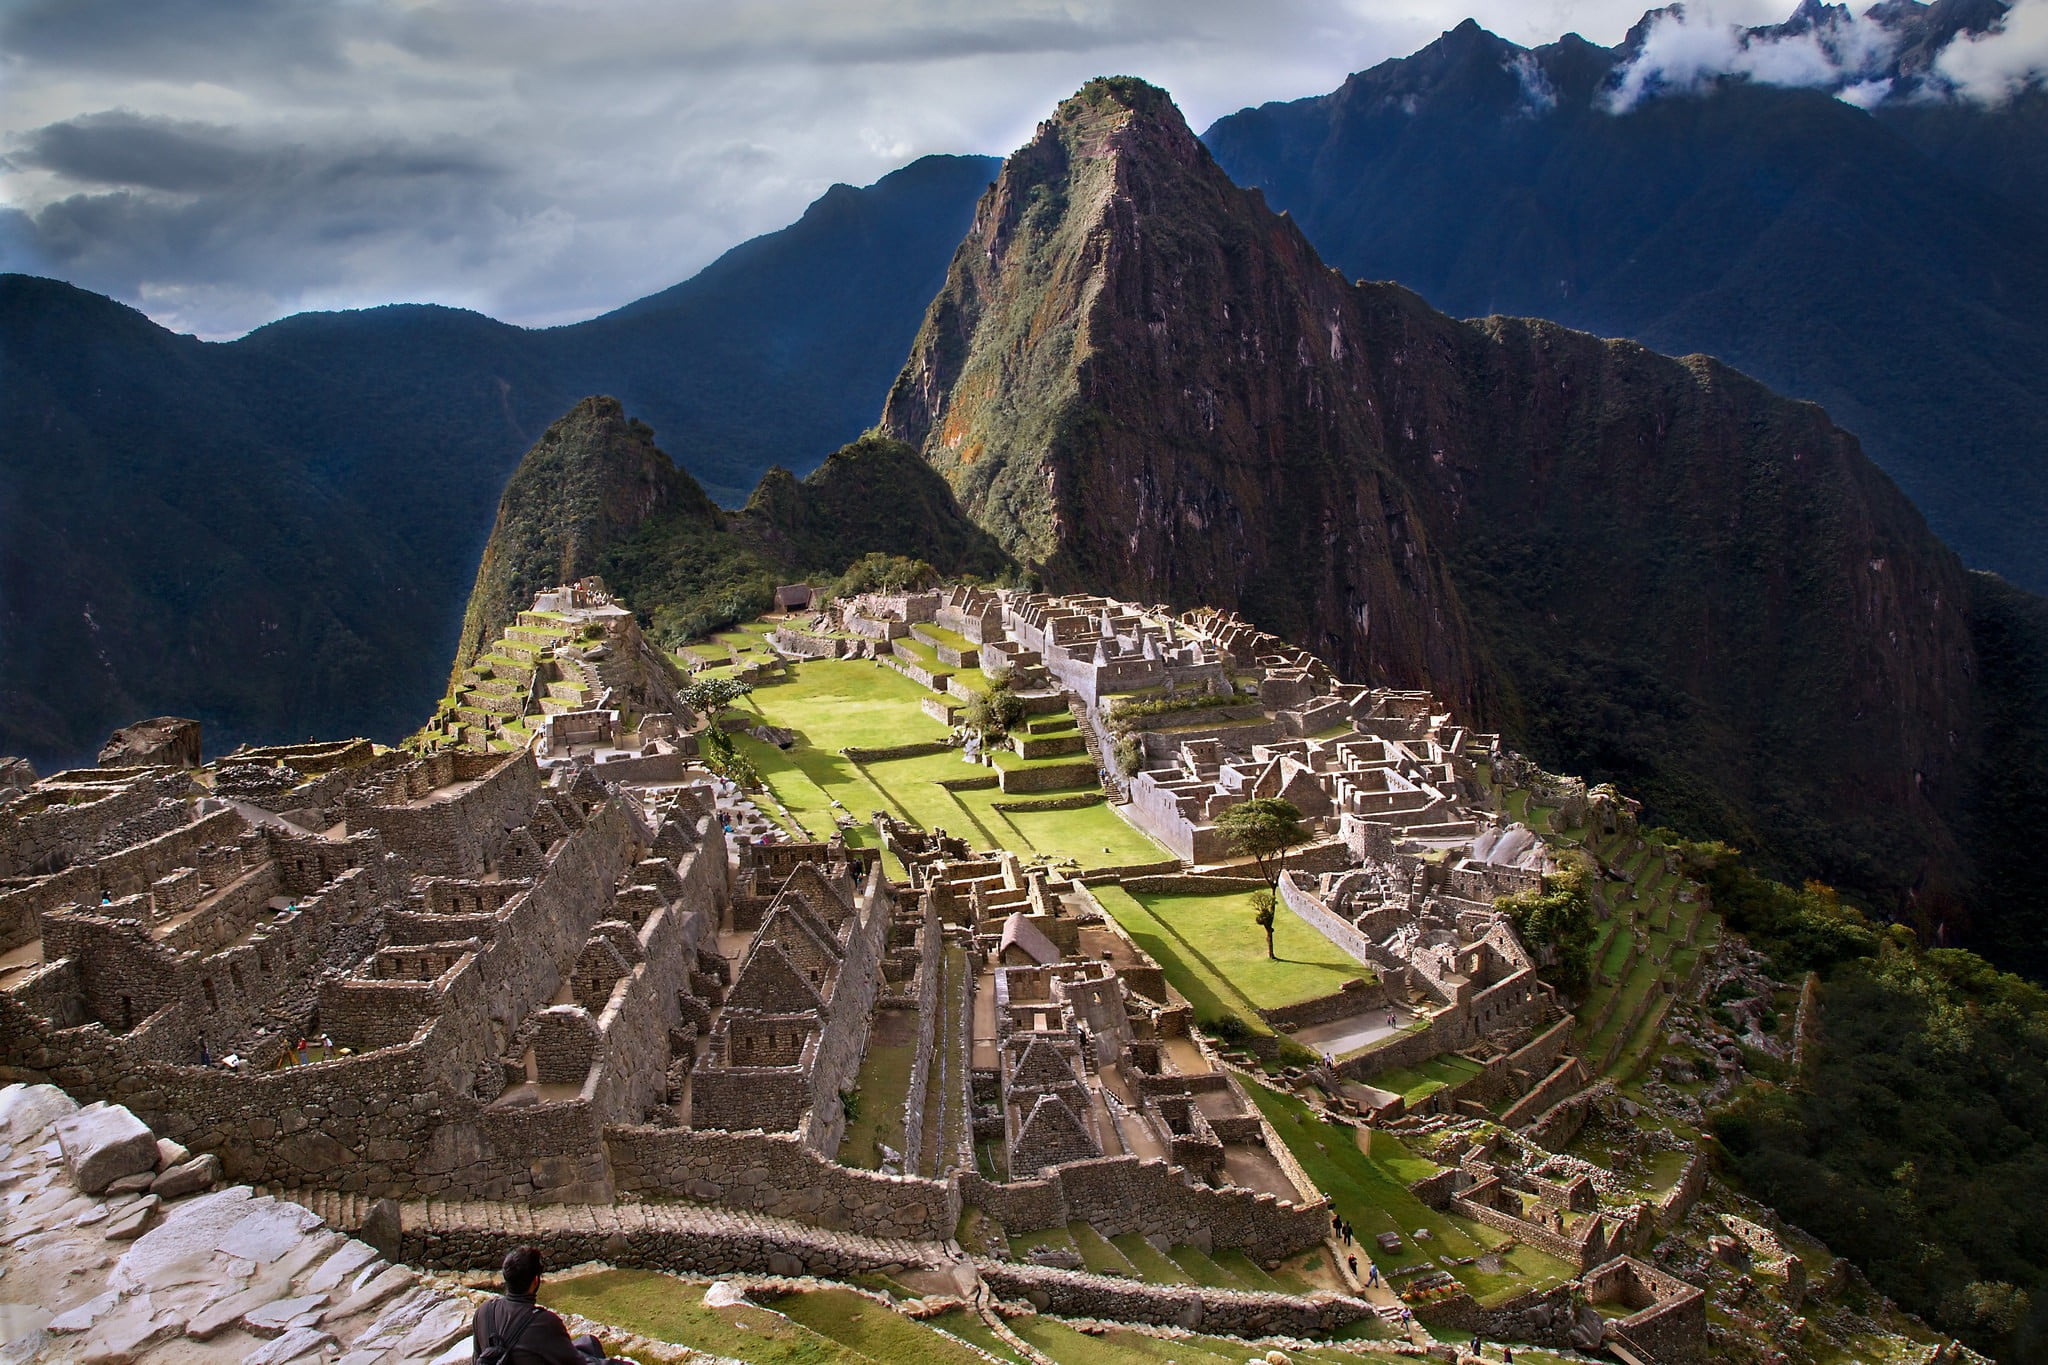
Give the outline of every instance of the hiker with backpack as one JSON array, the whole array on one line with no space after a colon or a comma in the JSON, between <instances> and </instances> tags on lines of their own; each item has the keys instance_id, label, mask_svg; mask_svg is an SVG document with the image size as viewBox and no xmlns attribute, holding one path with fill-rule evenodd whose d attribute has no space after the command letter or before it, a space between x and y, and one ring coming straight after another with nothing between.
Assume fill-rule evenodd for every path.
<instances>
[{"instance_id":1,"label":"hiker with backpack","mask_svg":"<svg viewBox=\"0 0 2048 1365\"><path fill-rule=\"evenodd\" d=\"M561 1318L535 1301L544 1266L538 1249L521 1245L506 1255L502 1267L505 1292L479 1307L473 1325L473 1355L476 1365L589 1365L606 1359L602 1346L590 1335L571 1340Z\"/></svg>"}]
</instances>

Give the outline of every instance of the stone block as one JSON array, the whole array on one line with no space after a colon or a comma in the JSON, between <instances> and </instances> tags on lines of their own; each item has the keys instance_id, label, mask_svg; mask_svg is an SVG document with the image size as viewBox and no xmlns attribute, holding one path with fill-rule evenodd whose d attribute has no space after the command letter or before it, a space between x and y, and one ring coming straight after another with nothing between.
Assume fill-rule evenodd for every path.
<instances>
[{"instance_id":1,"label":"stone block","mask_svg":"<svg viewBox=\"0 0 2048 1365\"><path fill-rule=\"evenodd\" d=\"M153 1195L166 1200L179 1198L210 1188L221 1177L221 1165L218 1156L208 1153L166 1169L154 1178L148 1189Z\"/></svg>"},{"instance_id":2,"label":"stone block","mask_svg":"<svg viewBox=\"0 0 2048 1365\"><path fill-rule=\"evenodd\" d=\"M54 1085L28 1085L17 1083L0 1088L0 1135L14 1143L26 1145L59 1120L78 1111L79 1105Z\"/></svg>"},{"instance_id":3,"label":"stone block","mask_svg":"<svg viewBox=\"0 0 2048 1365\"><path fill-rule=\"evenodd\" d=\"M66 1170L74 1185L85 1193L100 1194L119 1178L141 1172L154 1172L157 1158L156 1138L149 1128L124 1106L94 1103L58 1120L56 1128Z\"/></svg>"}]
</instances>

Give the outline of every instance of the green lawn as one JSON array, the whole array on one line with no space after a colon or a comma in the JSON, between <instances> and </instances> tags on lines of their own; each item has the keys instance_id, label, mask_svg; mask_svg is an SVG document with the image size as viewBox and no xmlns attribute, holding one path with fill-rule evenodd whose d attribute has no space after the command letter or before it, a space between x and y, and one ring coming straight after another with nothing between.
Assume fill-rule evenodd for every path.
<instances>
[{"instance_id":1,"label":"green lawn","mask_svg":"<svg viewBox=\"0 0 2048 1365\"><path fill-rule=\"evenodd\" d=\"M891 1045L871 1040L856 1079L854 1092L859 1098L859 1116L848 1122L845 1139L837 1158L841 1164L875 1170L882 1162L879 1146L884 1143L901 1153L904 1147L904 1110L916 1050L915 1044Z\"/></svg>"},{"instance_id":2,"label":"green lawn","mask_svg":"<svg viewBox=\"0 0 2048 1365\"><path fill-rule=\"evenodd\" d=\"M1096 888L1097 897L1132 937L1158 961L1174 985L1195 1005L1198 1017L1211 1018L1224 1012L1240 1015L1257 1027L1256 1009L1284 1006L1339 991L1347 980L1370 975L1370 968L1355 961L1296 916L1282 909L1275 919L1275 959L1267 958L1264 936L1255 923L1248 892L1192 895L1134 894L1116 885Z\"/></svg>"},{"instance_id":3,"label":"green lawn","mask_svg":"<svg viewBox=\"0 0 2048 1365\"><path fill-rule=\"evenodd\" d=\"M817 838L832 833L835 798L864 825L878 809L926 828L942 827L982 847L1005 847L1027 856L1071 857L1084 867L1142 864L1162 861L1169 855L1105 806L1056 811L1003 813L993 809L993 802L1006 799L1000 791L953 792L936 785L941 780L992 772L970 766L955 752L858 764L838 753L841 748L880 749L945 738L946 727L924 714L917 703L930 693L894 670L859 660L815 660L796 663L792 680L762 684L739 705L774 725L796 731L800 742L787 752L742 736L739 742L773 792ZM849 837L857 845L873 840L865 828ZM1097 790L1092 783L1074 790Z\"/></svg>"},{"instance_id":4,"label":"green lawn","mask_svg":"<svg viewBox=\"0 0 2048 1365\"><path fill-rule=\"evenodd\" d=\"M1445 1054L1413 1067L1397 1068L1376 1075L1369 1083L1379 1089L1402 1095L1407 1103L1414 1105L1437 1091L1466 1081L1482 1069L1478 1064L1467 1059Z\"/></svg>"},{"instance_id":5,"label":"green lawn","mask_svg":"<svg viewBox=\"0 0 2048 1365\"><path fill-rule=\"evenodd\" d=\"M1379 1256L1372 1239L1385 1230L1400 1233L1405 1244L1403 1252L1378 1258L1384 1272L1440 1256L1477 1256L1498 1246L1505 1238L1485 1227L1429 1208L1409 1192L1404 1174L1418 1159L1396 1143L1387 1160L1361 1152L1354 1128L1325 1122L1294 1097L1254 1083L1247 1090L1317 1186L1331 1198L1336 1212L1356 1227L1363 1248L1359 1252L1362 1270L1368 1255ZM1572 1277L1572 1267L1529 1246L1518 1246L1503 1258L1508 1268L1494 1275L1467 1264L1449 1271L1483 1303L1559 1283ZM1418 1227L1430 1230L1431 1240L1417 1245L1411 1236ZM1374 1135L1375 1151L1386 1138Z\"/></svg>"},{"instance_id":6,"label":"green lawn","mask_svg":"<svg viewBox=\"0 0 2048 1365\"><path fill-rule=\"evenodd\" d=\"M703 1306L704 1287L659 1272L610 1270L588 1275L544 1281L541 1302L624 1330L763 1365L863 1365L870 1357L773 1312L751 1306L714 1310Z\"/></svg>"},{"instance_id":7,"label":"green lawn","mask_svg":"<svg viewBox=\"0 0 2048 1365\"><path fill-rule=\"evenodd\" d=\"M873 1300L842 1290L817 1290L775 1299L773 1307L794 1321L875 1361L919 1361L937 1365L979 1365L978 1355Z\"/></svg>"}]
</instances>

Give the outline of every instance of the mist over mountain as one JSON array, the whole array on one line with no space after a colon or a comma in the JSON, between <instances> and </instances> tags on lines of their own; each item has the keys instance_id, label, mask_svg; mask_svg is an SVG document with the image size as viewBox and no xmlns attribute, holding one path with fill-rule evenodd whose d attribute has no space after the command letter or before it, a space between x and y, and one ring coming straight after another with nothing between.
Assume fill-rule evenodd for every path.
<instances>
[{"instance_id":1,"label":"mist over mountain","mask_svg":"<svg viewBox=\"0 0 2048 1365\"><path fill-rule=\"evenodd\" d=\"M588 393L614 393L657 429L712 496L738 503L772 465L808 470L870 423L994 161L932 156L863 189L835 186L790 228L739 246L688 282L581 325L531 332L454 309L412 306L291 317L227 344L171 334L129 308L52 280L0 276L0 750L49 764L87 757L112 728L144 713L185 713L205 721L213 750L244 740L351 731L392 739L418 725L440 689L495 503L513 466L555 418Z\"/></svg>"},{"instance_id":2,"label":"mist over mountain","mask_svg":"<svg viewBox=\"0 0 2048 1365\"><path fill-rule=\"evenodd\" d=\"M1254 108L1217 121L1203 137L1229 175L1293 216L1324 257L1353 277L1399 280L1451 315L1536 315L1673 354L1710 353L1790 395L1823 403L1967 561L2039 592L2048 576L2048 392L2033 378L2048 368L2048 93L2005 79L2029 57L2004 30L2001 0L1899 1L1859 14L1807 0L1785 24L1744 31L1656 10L1611 50L1573 36L1527 50L1466 23L1417 53L1356 74L1330 95Z\"/></svg>"}]
</instances>

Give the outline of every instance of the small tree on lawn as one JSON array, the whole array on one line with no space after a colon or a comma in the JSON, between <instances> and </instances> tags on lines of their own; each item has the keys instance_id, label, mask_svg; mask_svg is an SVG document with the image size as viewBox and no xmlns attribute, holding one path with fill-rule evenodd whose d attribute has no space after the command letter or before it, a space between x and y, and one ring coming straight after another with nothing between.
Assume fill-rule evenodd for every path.
<instances>
[{"instance_id":1,"label":"small tree on lawn","mask_svg":"<svg viewBox=\"0 0 2048 1365\"><path fill-rule=\"evenodd\" d=\"M1270 891L1277 894L1277 885L1287 850L1309 842L1311 837L1299 809L1286 799L1258 796L1226 810L1216 821L1216 828L1236 852L1253 858Z\"/></svg>"},{"instance_id":2,"label":"small tree on lawn","mask_svg":"<svg viewBox=\"0 0 2048 1365\"><path fill-rule=\"evenodd\" d=\"M1004 683L973 694L964 705L961 715L962 723L981 734L985 740L1000 740L1025 719L1025 703Z\"/></svg>"},{"instance_id":3,"label":"small tree on lawn","mask_svg":"<svg viewBox=\"0 0 2048 1365\"><path fill-rule=\"evenodd\" d=\"M1265 935L1269 960L1277 957L1274 949L1275 915L1275 897L1272 891L1253 892L1251 899L1255 922Z\"/></svg>"},{"instance_id":4,"label":"small tree on lawn","mask_svg":"<svg viewBox=\"0 0 2048 1365\"><path fill-rule=\"evenodd\" d=\"M693 680L679 692L680 700L693 709L700 711L715 724L720 713L754 690L752 684L732 676L715 676Z\"/></svg>"}]
</instances>

